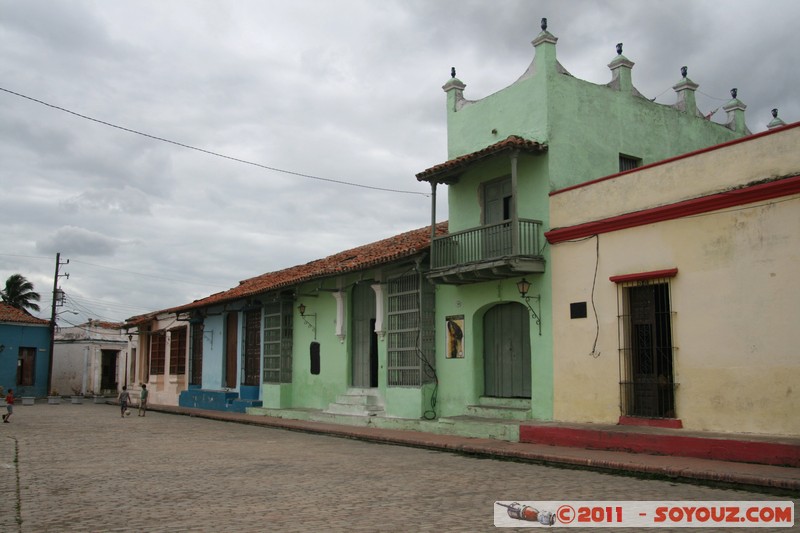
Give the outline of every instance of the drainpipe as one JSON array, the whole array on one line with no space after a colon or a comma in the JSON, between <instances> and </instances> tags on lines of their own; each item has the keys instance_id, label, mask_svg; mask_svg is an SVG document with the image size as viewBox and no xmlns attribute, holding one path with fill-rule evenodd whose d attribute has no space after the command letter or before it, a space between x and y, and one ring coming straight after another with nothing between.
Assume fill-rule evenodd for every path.
<instances>
[{"instance_id":1,"label":"drainpipe","mask_svg":"<svg viewBox=\"0 0 800 533\"><path fill-rule=\"evenodd\" d=\"M434 254L434 239L436 235L436 194L437 184L435 180L431 180L431 195L432 199L431 220L431 241L430 246L431 268L436 266Z\"/></svg>"}]
</instances>

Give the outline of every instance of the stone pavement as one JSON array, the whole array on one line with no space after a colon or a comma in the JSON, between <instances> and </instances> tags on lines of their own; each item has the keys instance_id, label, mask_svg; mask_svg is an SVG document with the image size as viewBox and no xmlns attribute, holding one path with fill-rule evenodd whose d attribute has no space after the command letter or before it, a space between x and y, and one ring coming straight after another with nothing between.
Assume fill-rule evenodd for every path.
<instances>
[{"instance_id":1,"label":"stone pavement","mask_svg":"<svg viewBox=\"0 0 800 533\"><path fill-rule=\"evenodd\" d=\"M385 429L374 427L358 427L309 421L284 419L253 415L167 406L155 406L160 411L198 417L332 435L369 441L451 451L473 455L556 465L566 465L602 471L659 477L669 479L727 485L790 494L800 494L800 469L766 465L662 455L653 455L514 442L498 440L426 433L410 430Z\"/></svg>"},{"instance_id":2,"label":"stone pavement","mask_svg":"<svg viewBox=\"0 0 800 533\"><path fill-rule=\"evenodd\" d=\"M160 408L143 419L134 415L123 419L115 405L19 405L11 424L0 425L0 531L16 533L238 531L492 531L495 501L605 500L786 501L798 497L784 489L780 495L737 485L711 486L660 479L612 475L594 470L554 467L554 456L565 462L571 451L573 464L604 468L624 461L620 458L595 463L575 450L542 450L540 446L427 434L406 435L404 431L343 427L206 411L186 413L174 408ZM758 531L788 531L784 528L766 528ZM514 460L491 460L494 455Z\"/></svg>"}]
</instances>

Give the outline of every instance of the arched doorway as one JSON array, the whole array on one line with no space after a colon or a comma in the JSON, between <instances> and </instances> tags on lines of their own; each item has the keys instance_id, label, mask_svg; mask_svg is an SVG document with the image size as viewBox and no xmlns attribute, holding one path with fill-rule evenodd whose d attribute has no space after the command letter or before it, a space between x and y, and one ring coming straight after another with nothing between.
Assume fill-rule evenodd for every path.
<instances>
[{"instance_id":1,"label":"arched doorway","mask_svg":"<svg viewBox=\"0 0 800 533\"><path fill-rule=\"evenodd\" d=\"M528 311L524 305L517 303L507 303L494 306L486 312L483 319L484 349L484 395L491 397L516 398L531 398L531 360L530 337L530 319Z\"/></svg>"}]
</instances>

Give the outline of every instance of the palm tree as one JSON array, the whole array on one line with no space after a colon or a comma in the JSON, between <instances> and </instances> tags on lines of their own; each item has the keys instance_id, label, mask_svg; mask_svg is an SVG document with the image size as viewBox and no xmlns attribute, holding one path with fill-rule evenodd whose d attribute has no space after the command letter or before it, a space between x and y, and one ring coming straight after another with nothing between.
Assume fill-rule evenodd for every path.
<instances>
[{"instance_id":1,"label":"palm tree","mask_svg":"<svg viewBox=\"0 0 800 533\"><path fill-rule=\"evenodd\" d=\"M40 301L40 295L32 289L34 289L33 284L20 274L12 274L6 281L5 290L0 291L0 295L4 303L21 310L27 310L40 311L39 305L33 302Z\"/></svg>"}]
</instances>

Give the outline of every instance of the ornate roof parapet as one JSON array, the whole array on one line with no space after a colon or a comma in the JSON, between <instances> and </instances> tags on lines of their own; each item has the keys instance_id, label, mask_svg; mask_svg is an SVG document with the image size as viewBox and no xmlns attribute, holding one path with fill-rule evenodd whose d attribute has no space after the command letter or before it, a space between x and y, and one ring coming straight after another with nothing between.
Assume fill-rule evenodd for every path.
<instances>
[{"instance_id":1,"label":"ornate roof parapet","mask_svg":"<svg viewBox=\"0 0 800 533\"><path fill-rule=\"evenodd\" d=\"M732 100L725 105L723 109L727 114L727 118L726 127L734 131L749 134L750 132L746 126L744 113L747 107L745 104L738 99L738 88L733 88L730 92Z\"/></svg>"},{"instance_id":2,"label":"ornate roof parapet","mask_svg":"<svg viewBox=\"0 0 800 533\"><path fill-rule=\"evenodd\" d=\"M539 68L543 68L546 72L552 68L557 72L568 74L558 62L556 56L556 46L558 39L554 35L547 31L547 18L541 18L541 31L532 42L535 49L535 54L534 63ZM533 63L528 70L533 71Z\"/></svg>"},{"instance_id":3,"label":"ornate roof parapet","mask_svg":"<svg viewBox=\"0 0 800 533\"><path fill-rule=\"evenodd\" d=\"M778 108L772 108L771 112L773 119L768 123L767 128L772 129L786 125L786 124L782 119L778 118Z\"/></svg>"},{"instance_id":4,"label":"ornate roof parapet","mask_svg":"<svg viewBox=\"0 0 800 533\"><path fill-rule=\"evenodd\" d=\"M644 97L633 85L632 80L632 69L635 64L622 54L622 49L623 43L617 43L616 47L617 55L607 66L612 72L612 79L607 86L618 91L623 92L630 93L637 96Z\"/></svg>"},{"instance_id":5,"label":"ornate roof parapet","mask_svg":"<svg viewBox=\"0 0 800 533\"><path fill-rule=\"evenodd\" d=\"M677 102L672 106L683 112L696 116L703 117L696 104L696 100L695 91L700 87L687 76L688 72L688 68L684 65L681 69L682 80L671 88L677 92Z\"/></svg>"},{"instance_id":6,"label":"ornate roof parapet","mask_svg":"<svg viewBox=\"0 0 800 533\"><path fill-rule=\"evenodd\" d=\"M441 87L447 94L447 101L448 109L455 111L461 109L466 101L463 96L463 92L467 85L456 77L456 71L455 67L451 67L451 79Z\"/></svg>"}]
</instances>

